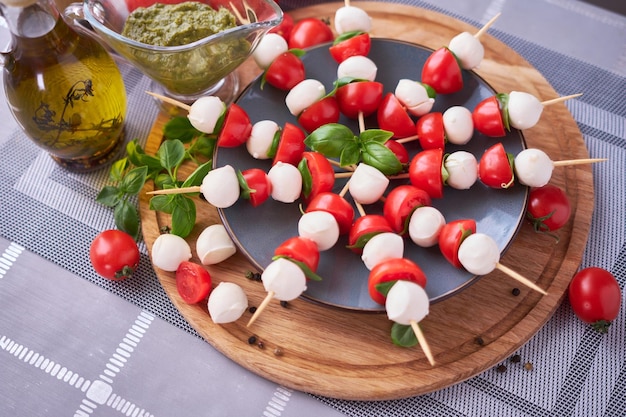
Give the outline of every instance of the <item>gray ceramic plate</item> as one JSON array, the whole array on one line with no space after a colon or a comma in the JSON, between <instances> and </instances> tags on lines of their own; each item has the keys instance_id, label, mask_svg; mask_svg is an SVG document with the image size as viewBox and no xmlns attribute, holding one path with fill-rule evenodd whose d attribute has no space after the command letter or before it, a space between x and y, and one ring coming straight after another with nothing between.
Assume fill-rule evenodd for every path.
<instances>
[{"instance_id":1,"label":"gray ceramic plate","mask_svg":"<svg viewBox=\"0 0 626 417\"><path fill-rule=\"evenodd\" d=\"M433 205L440 210L448 221L464 218L474 218L477 223L477 230L494 237L503 253L516 234L524 217L527 198L527 187L516 185L506 190L491 189L478 182L469 190L459 191L446 186L443 199L433 200ZM260 270L270 263L274 249L287 239L298 235L297 224L300 214L300 200L292 204L279 203L270 199L261 206L254 208L245 200L241 200L232 207L219 211L227 229L242 252ZM384 307L372 301L367 291L368 273L359 256L345 248L347 237L343 236L332 249L321 253L318 274L324 278L321 282L310 281L304 296L310 300L342 308L365 311L383 311ZM386 92L392 92L400 78L420 80L422 65L432 51L416 45L387 39L373 39L370 57L378 66L377 81L382 82ZM418 263L429 279L426 289L432 303L439 301L460 291L475 281L476 277L449 264L440 253L438 247L423 249L406 240L404 256ZM286 93L267 85L261 91L259 78L242 93L237 102L248 114L253 123L268 118L283 126L285 122L298 123L283 104ZM464 90L451 95L438 95L433 111L443 112L452 105L463 105L472 111L476 104L495 93L490 86L473 72L464 71ZM319 79L329 92L335 80L337 65L328 52L328 44L308 51L303 58L307 72L307 78ZM449 146L445 151L465 150L473 153L479 161L485 149L498 142L503 142L507 152L515 155L525 147L521 132L515 130L502 138L489 138L477 133L468 144L461 147ZM216 155L215 166L231 165L241 171L254 167L270 170L271 162L252 159L243 146L236 148L220 148ZM406 145L411 155L421 151L417 141ZM382 205L365 206L368 214L381 213ZM358 132L357 122L342 117L340 121ZM346 180L337 180L334 191L339 192ZM376 127L375 117L366 121L366 128Z\"/></svg>"}]
</instances>

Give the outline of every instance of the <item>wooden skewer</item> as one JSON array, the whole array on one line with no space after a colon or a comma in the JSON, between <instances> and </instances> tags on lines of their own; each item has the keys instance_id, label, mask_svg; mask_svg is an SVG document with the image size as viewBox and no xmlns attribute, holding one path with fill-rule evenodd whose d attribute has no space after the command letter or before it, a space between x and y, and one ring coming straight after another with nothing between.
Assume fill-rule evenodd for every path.
<instances>
[{"instance_id":1,"label":"wooden skewer","mask_svg":"<svg viewBox=\"0 0 626 417\"><path fill-rule=\"evenodd\" d=\"M155 93L148 91L146 91L146 93L164 102L171 104L188 111L191 109L191 106L171 98Z\"/></svg>"},{"instance_id":2,"label":"wooden skewer","mask_svg":"<svg viewBox=\"0 0 626 417\"><path fill-rule=\"evenodd\" d=\"M276 294L272 291L269 291L264 299L261 303L257 308L253 315L247 324L247 327L251 326L254 323L261 313L267 306L270 302L274 296Z\"/></svg>"},{"instance_id":3,"label":"wooden skewer","mask_svg":"<svg viewBox=\"0 0 626 417\"><path fill-rule=\"evenodd\" d=\"M358 212L359 212L360 216L365 216L366 214L366 213L361 203L360 203L356 201L354 202Z\"/></svg>"},{"instance_id":4,"label":"wooden skewer","mask_svg":"<svg viewBox=\"0 0 626 417\"><path fill-rule=\"evenodd\" d=\"M479 38L488 30L499 17L502 13L498 13L483 26L474 36L474 37L478 39Z\"/></svg>"},{"instance_id":5,"label":"wooden skewer","mask_svg":"<svg viewBox=\"0 0 626 417\"><path fill-rule=\"evenodd\" d=\"M582 96L582 93L577 93L579 94L574 94L566 96L559 97L549 100L540 103L544 106L549 106L555 104L575 98Z\"/></svg>"},{"instance_id":6,"label":"wooden skewer","mask_svg":"<svg viewBox=\"0 0 626 417\"><path fill-rule=\"evenodd\" d=\"M193 187L175 188L165 189L150 191L146 194L155 195L178 194L201 192L201 187L199 186L191 186Z\"/></svg>"},{"instance_id":7,"label":"wooden skewer","mask_svg":"<svg viewBox=\"0 0 626 417\"><path fill-rule=\"evenodd\" d=\"M342 189L339 194L340 197L344 197L347 192L349 188L349 182L351 181L347 181L343 188Z\"/></svg>"},{"instance_id":8,"label":"wooden skewer","mask_svg":"<svg viewBox=\"0 0 626 417\"><path fill-rule=\"evenodd\" d=\"M365 129L365 125L363 112L359 112L358 115L359 132L363 133Z\"/></svg>"},{"instance_id":9,"label":"wooden skewer","mask_svg":"<svg viewBox=\"0 0 626 417\"><path fill-rule=\"evenodd\" d=\"M396 142L403 144L409 142L420 139L419 138L418 135L413 135L415 136L410 136L405 138L397 139L396 138Z\"/></svg>"},{"instance_id":10,"label":"wooden skewer","mask_svg":"<svg viewBox=\"0 0 626 417\"><path fill-rule=\"evenodd\" d=\"M342 166L339 162L332 159L328 159L327 157L327 159L331 165L344 169L348 171L353 171L357 168L356 167L352 166Z\"/></svg>"},{"instance_id":11,"label":"wooden skewer","mask_svg":"<svg viewBox=\"0 0 626 417\"><path fill-rule=\"evenodd\" d=\"M555 167L560 166L579 165L599 162L603 162L608 160L608 158L586 158L584 159L563 160L559 161L553 161L553 164Z\"/></svg>"},{"instance_id":12,"label":"wooden skewer","mask_svg":"<svg viewBox=\"0 0 626 417\"><path fill-rule=\"evenodd\" d=\"M429 345L421 329L416 321L412 320L410 322L411 327L415 334L421 347L431 366L434 366L436 363Z\"/></svg>"},{"instance_id":13,"label":"wooden skewer","mask_svg":"<svg viewBox=\"0 0 626 417\"><path fill-rule=\"evenodd\" d=\"M501 264L497 262L496 268L513 278L522 284L544 295L547 295L547 292L520 274Z\"/></svg>"},{"instance_id":14,"label":"wooden skewer","mask_svg":"<svg viewBox=\"0 0 626 417\"><path fill-rule=\"evenodd\" d=\"M353 175L353 171L349 171L349 172L336 173L335 176L336 179L344 178L348 178L352 176Z\"/></svg>"},{"instance_id":15,"label":"wooden skewer","mask_svg":"<svg viewBox=\"0 0 626 417\"><path fill-rule=\"evenodd\" d=\"M410 178L410 177L409 173L402 173L404 174L400 174L392 176L389 177L390 180L401 179L406 179Z\"/></svg>"},{"instance_id":16,"label":"wooden skewer","mask_svg":"<svg viewBox=\"0 0 626 417\"><path fill-rule=\"evenodd\" d=\"M239 11L234 5L232 2L229 2L230 7L232 12L236 17L242 24L250 24L250 20L246 18L243 17Z\"/></svg>"}]
</instances>

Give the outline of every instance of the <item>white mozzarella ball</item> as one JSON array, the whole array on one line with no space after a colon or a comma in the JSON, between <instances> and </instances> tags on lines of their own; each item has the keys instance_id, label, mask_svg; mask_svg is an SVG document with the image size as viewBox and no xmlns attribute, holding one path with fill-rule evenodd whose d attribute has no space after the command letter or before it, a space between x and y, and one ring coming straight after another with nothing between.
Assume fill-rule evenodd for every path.
<instances>
[{"instance_id":1,"label":"white mozzarella ball","mask_svg":"<svg viewBox=\"0 0 626 417\"><path fill-rule=\"evenodd\" d=\"M494 239L487 235L482 233L475 233L470 235L462 241L458 251L458 257L460 262L467 271L476 275L486 275L494 270L500 258L500 251Z\"/></svg>"},{"instance_id":2,"label":"white mozzarella ball","mask_svg":"<svg viewBox=\"0 0 626 417\"><path fill-rule=\"evenodd\" d=\"M298 232L300 236L310 239L316 243L319 251L327 250L333 247L336 243L339 237L339 226L334 216L326 211L316 211L318 210L304 213L299 220L298 225Z\"/></svg>"},{"instance_id":3,"label":"white mozzarella ball","mask_svg":"<svg viewBox=\"0 0 626 417\"><path fill-rule=\"evenodd\" d=\"M534 95L523 92L512 91L509 95L508 106L509 121L511 126L520 130L531 128L537 124L543 111L543 105Z\"/></svg>"},{"instance_id":4,"label":"white mozzarella ball","mask_svg":"<svg viewBox=\"0 0 626 417\"><path fill-rule=\"evenodd\" d=\"M480 64L484 57L484 48L480 40L473 35L467 32L462 32L451 39L451 40L448 46L449 50L452 51L459 60L463 69L470 70L478 67Z\"/></svg>"},{"instance_id":5,"label":"white mozzarella ball","mask_svg":"<svg viewBox=\"0 0 626 417\"><path fill-rule=\"evenodd\" d=\"M398 280L391 288L388 293L386 298L385 307L389 320L404 325L410 325L412 321L419 322L429 314L429 297L423 288L415 282L403 280Z\"/></svg>"},{"instance_id":6,"label":"white mozzarella ball","mask_svg":"<svg viewBox=\"0 0 626 417\"><path fill-rule=\"evenodd\" d=\"M361 258L368 270L372 270L378 263L391 259L402 258L404 253L404 241L402 237L396 233L386 232L385 232L374 235L364 246Z\"/></svg>"},{"instance_id":7,"label":"white mozzarella ball","mask_svg":"<svg viewBox=\"0 0 626 417\"><path fill-rule=\"evenodd\" d=\"M429 97L427 90L422 83L408 79L399 80L394 93L396 97L406 108L408 112L415 116L421 116L430 112L436 99Z\"/></svg>"},{"instance_id":8,"label":"white mozzarella ball","mask_svg":"<svg viewBox=\"0 0 626 417\"><path fill-rule=\"evenodd\" d=\"M225 228L222 224L215 224L206 227L198 237L196 241L196 252L202 264L207 265L211 265L219 263L236 253L236 247L234 243Z\"/></svg>"},{"instance_id":9,"label":"white mozzarella ball","mask_svg":"<svg viewBox=\"0 0 626 417\"><path fill-rule=\"evenodd\" d=\"M364 9L353 6L341 6L335 13L334 24L336 32L340 35L347 32L358 31L369 33L371 30L371 18Z\"/></svg>"},{"instance_id":10,"label":"white mozzarella ball","mask_svg":"<svg viewBox=\"0 0 626 417\"><path fill-rule=\"evenodd\" d=\"M190 109L187 117L194 128L204 133L209 134L213 134L219 118L226 112L226 105L219 97L211 96L206 96L198 99L190 106Z\"/></svg>"},{"instance_id":11,"label":"white mozzarella ball","mask_svg":"<svg viewBox=\"0 0 626 417\"><path fill-rule=\"evenodd\" d=\"M226 208L231 206L238 200L240 193L240 188L237 174L232 166L226 164L225 166L213 169L205 176L201 185L201 191L206 200L215 207L220 208Z\"/></svg>"},{"instance_id":12,"label":"white mozzarella ball","mask_svg":"<svg viewBox=\"0 0 626 417\"><path fill-rule=\"evenodd\" d=\"M374 81L377 74L377 66L370 58L363 56L351 56L339 64L337 71L337 76L339 79L345 77L350 77L362 80Z\"/></svg>"},{"instance_id":13,"label":"white mozzarella ball","mask_svg":"<svg viewBox=\"0 0 626 417\"><path fill-rule=\"evenodd\" d=\"M275 134L280 128L277 123L271 120L262 120L253 124L250 136L246 142L246 146L247 150L252 157L260 160L265 159L269 159L268 153L271 148Z\"/></svg>"},{"instance_id":14,"label":"white mozzarella ball","mask_svg":"<svg viewBox=\"0 0 626 417\"><path fill-rule=\"evenodd\" d=\"M361 204L372 204L378 201L383 195L389 184L389 179L379 170L369 165L362 163L360 163L352 174L348 183L348 188L351 195L355 201Z\"/></svg>"},{"instance_id":15,"label":"white mozzarella ball","mask_svg":"<svg viewBox=\"0 0 626 417\"><path fill-rule=\"evenodd\" d=\"M272 190L271 195L274 200L286 203L291 203L298 199L301 193L302 185L302 178L298 168L288 163L278 162L270 169L267 175L272 186Z\"/></svg>"},{"instance_id":16,"label":"white mozzarella ball","mask_svg":"<svg viewBox=\"0 0 626 417\"><path fill-rule=\"evenodd\" d=\"M532 148L521 151L515 158L514 165L518 180L522 184L532 187L541 187L547 184L551 179L554 166L553 162L547 154L539 149Z\"/></svg>"},{"instance_id":17,"label":"white mozzarella ball","mask_svg":"<svg viewBox=\"0 0 626 417\"><path fill-rule=\"evenodd\" d=\"M221 324L233 322L239 319L248 308L248 302L247 297L243 289L237 284L229 282L221 282L210 294L208 302L208 311L214 323Z\"/></svg>"},{"instance_id":18,"label":"white mozzarella ball","mask_svg":"<svg viewBox=\"0 0 626 417\"><path fill-rule=\"evenodd\" d=\"M152 263L157 267L165 271L175 272L181 263L190 259L192 255L190 246L182 237L171 234L161 234L154 242L151 253Z\"/></svg>"},{"instance_id":19,"label":"white mozzarella ball","mask_svg":"<svg viewBox=\"0 0 626 417\"><path fill-rule=\"evenodd\" d=\"M474 185L478 178L478 162L473 154L466 151L455 151L447 156L444 162L444 166L448 173L446 184L453 188L463 190L468 189Z\"/></svg>"},{"instance_id":20,"label":"white mozzarella ball","mask_svg":"<svg viewBox=\"0 0 626 417\"><path fill-rule=\"evenodd\" d=\"M472 137L474 132L474 126L471 111L462 106L452 106L445 111L442 116L445 133L449 143L459 145L463 145L468 143Z\"/></svg>"},{"instance_id":21,"label":"white mozzarella ball","mask_svg":"<svg viewBox=\"0 0 626 417\"><path fill-rule=\"evenodd\" d=\"M438 240L441 230L446 223L444 216L439 210L431 206L422 206L414 210L409 221L408 232L411 240L417 245L421 247L431 247L438 243Z\"/></svg>"},{"instance_id":22,"label":"white mozzarella ball","mask_svg":"<svg viewBox=\"0 0 626 417\"><path fill-rule=\"evenodd\" d=\"M326 93L324 85L320 81L313 79L305 79L296 85L290 90L285 99L286 106L292 115L297 116L304 110L324 97Z\"/></svg>"},{"instance_id":23,"label":"white mozzarella ball","mask_svg":"<svg viewBox=\"0 0 626 417\"><path fill-rule=\"evenodd\" d=\"M289 260L282 258L278 258L269 264L262 273L261 277L264 287L267 292L273 292L276 299L283 301L290 301L300 296L306 289L306 276L299 266Z\"/></svg>"},{"instance_id":24,"label":"white mozzarella ball","mask_svg":"<svg viewBox=\"0 0 626 417\"><path fill-rule=\"evenodd\" d=\"M289 49L287 42L284 37L276 33L268 33L263 36L253 53L253 58L258 66L262 69L267 69L274 60Z\"/></svg>"}]
</instances>

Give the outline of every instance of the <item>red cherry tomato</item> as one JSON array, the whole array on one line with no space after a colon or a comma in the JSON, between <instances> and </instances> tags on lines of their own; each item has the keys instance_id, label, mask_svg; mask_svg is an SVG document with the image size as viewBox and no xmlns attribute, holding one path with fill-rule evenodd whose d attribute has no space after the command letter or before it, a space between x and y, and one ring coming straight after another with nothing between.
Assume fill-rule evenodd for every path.
<instances>
[{"instance_id":1,"label":"red cherry tomato","mask_svg":"<svg viewBox=\"0 0 626 417\"><path fill-rule=\"evenodd\" d=\"M480 159L478 169L479 179L486 185L493 188L508 188L512 186L514 182L513 159L512 155L508 154L501 143L497 143L486 150Z\"/></svg>"},{"instance_id":2,"label":"red cherry tomato","mask_svg":"<svg viewBox=\"0 0 626 417\"><path fill-rule=\"evenodd\" d=\"M390 139L385 142L385 146L391 150L395 155L398 159L401 164L405 164L409 163L409 154L406 148L403 144L396 141L397 140Z\"/></svg>"},{"instance_id":3,"label":"red cherry tomato","mask_svg":"<svg viewBox=\"0 0 626 417\"><path fill-rule=\"evenodd\" d=\"M276 88L283 90L289 90L305 79L306 71L303 63L299 57L290 51L287 51L276 57L265 71L263 80Z\"/></svg>"},{"instance_id":4,"label":"red cherry tomato","mask_svg":"<svg viewBox=\"0 0 626 417\"><path fill-rule=\"evenodd\" d=\"M257 207L267 200L271 194L272 189L272 185L268 177L266 172L258 168L251 168L242 172L242 175L245 180L250 191L249 196L249 201L253 207Z\"/></svg>"},{"instance_id":5,"label":"red cherry tomato","mask_svg":"<svg viewBox=\"0 0 626 417\"><path fill-rule=\"evenodd\" d=\"M235 147L241 145L246 142L249 137L252 130L252 125L248 115L241 107L234 103L232 103L227 110L223 126L219 134L217 144L222 147Z\"/></svg>"},{"instance_id":6,"label":"red cherry tomato","mask_svg":"<svg viewBox=\"0 0 626 417\"><path fill-rule=\"evenodd\" d=\"M182 261L176 271L176 286L179 294L184 301L189 304L195 304L207 298L210 293L212 280L208 271L202 265L187 261Z\"/></svg>"},{"instance_id":7,"label":"red cherry tomato","mask_svg":"<svg viewBox=\"0 0 626 417\"><path fill-rule=\"evenodd\" d=\"M472 219L459 219L446 223L441 230L438 241L439 248L443 256L453 265L458 268L463 267L458 258L458 251L461 244L464 239L471 234L476 233L476 222Z\"/></svg>"},{"instance_id":8,"label":"red cherry tomato","mask_svg":"<svg viewBox=\"0 0 626 417\"><path fill-rule=\"evenodd\" d=\"M477 131L487 136L494 137L502 137L506 135L506 132L500 107L500 103L496 96L492 96L492 97L485 99L476 105L472 113L473 124Z\"/></svg>"},{"instance_id":9,"label":"red cherry tomato","mask_svg":"<svg viewBox=\"0 0 626 417\"><path fill-rule=\"evenodd\" d=\"M542 187L530 189L528 206L526 216L533 224L536 231L540 231L548 232L557 230L564 226L569 220L571 212L571 206L568 198L565 192L560 188L554 185L548 184Z\"/></svg>"},{"instance_id":10,"label":"red cherry tomato","mask_svg":"<svg viewBox=\"0 0 626 417\"><path fill-rule=\"evenodd\" d=\"M369 54L371 47L371 39L369 33L360 33L346 39L338 38L339 42L336 41L329 49L330 54L337 63L340 63L352 56L366 56Z\"/></svg>"},{"instance_id":11,"label":"red cherry tomato","mask_svg":"<svg viewBox=\"0 0 626 417\"><path fill-rule=\"evenodd\" d=\"M336 91L336 95L340 110L342 114L349 118L356 119L361 112L365 118L377 111L382 100L383 90L383 85L375 81L360 81L346 84L340 87Z\"/></svg>"},{"instance_id":12,"label":"red cherry tomato","mask_svg":"<svg viewBox=\"0 0 626 417\"><path fill-rule=\"evenodd\" d=\"M372 299L376 302L385 305L386 295L393 284L399 280L404 280L414 282L423 287L427 285L427 278L419 266L412 261L406 258L394 258L382 262L376 265L370 272L368 282L368 291Z\"/></svg>"},{"instance_id":13,"label":"red cherry tomato","mask_svg":"<svg viewBox=\"0 0 626 417\"><path fill-rule=\"evenodd\" d=\"M309 188L308 181L303 180L303 192L302 194L305 200L305 203L309 202L317 195L323 192L328 192L332 191L335 181L335 173L333 167L325 156L317 152L304 152L303 157L311 180Z\"/></svg>"},{"instance_id":14,"label":"red cherry tomato","mask_svg":"<svg viewBox=\"0 0 626 417\"><path fill-rule=\"evenodd\" d=\"M392 132L394 138L403 138L415 135L415 124L405 109L393 93L388 93L381 102L377 114L377 120L380 129Z\"/></svg>"},{"instance_id":15,"label":"red cherry tomato","mask_svg":"<svg viewBox=\"0 0 626 417\"><path fill-rule=\"evenodd\" d=\"M305 135L301 129L295 125L287 122L282 130L277 148L276 153L273 159L273 164L279 162L288 163L296 166L302 158L302 155L306 148L304 143Z\"/></svg>"},{"instance_id":16,"label":"red cherry tomato","mask_svg":"<svg viewBox=\"0 0 626 417\"><path fill-rule=\"evenodd\" d=\"M308 205L305 212L316 211L314 210L326 211L335 217L339 226L340 235L349 233L355 214L352 206L347 200L335 193L329 192L322 192L314 197Z\"/></svg>"},{"instance_id":17,"label":"red cherry tomato","mask_svg":"<svg viewBox=\"0 0 626 417\"><path fill-rule=\"evenodd\" d=\"M319 262L319 251L316 243L310 239L298 236L299 237L293 237L288 239L277 248L274 253L275 256L284 256L293 260L304 263L312 272L316 272Z\"/></svg>"},{"instance_id":18,"label":"red cherry tomato","mask_svg":"<svg viewBox=\"0 0 626 417\"><path fill-rule=\"evenodd\" d=\"M106 278L113 280L122 280L132 276L140 261L140 254L136 243L133 237L126 233L119 230L106 230L97 235L91 243L89 254L91 263L97 273Z\"/></svg>"},{"instance_id":19,"label":"red cherry tomato","mask_svg":"<svg viewBox=\"0 0 626 417\"><path fill-rule=\"evenodd\" d=\"M601 268L595 267L590 267L581 270L574 276L569 285L568 292L570 304L576 315L585 323L592 324L594 329L601 333L606 333L612 321L614 321L618 315L621 303L621 289L615 277L609 272Z\"/></svg>"},{"instance_id":20,"label":"red cherry tomato","mask_svg":"<svg viewBox=\"0 0 626 417\"><path fill-rule=\"evenodd\" d=\"M443 119L443 114L440 112L431 112L419 118L416 124L416 131L421 146L423 150L438 148L444 149L446 141Z\"/></svg>"},{"instance_id":21,"label":"red cherry tomato","mask_svg":"<svg viewBox=\"0 0 626 417\"><path fill-rule=\"evenodd\" d=\"M442 148L437 148L433 149L428 149L417 153L413 158L409 166L409 177L411 182L414 186L427 192L431 198L442 198L444 185L442 175L443 156L444 152Z\"/></svg>"},{"instance_id":22,"label":"red cherry tomato","mask_svg":"<svg viewBox=\"0 0 626 417\"><path fill-rule=\"evenodd\" d=\"M396 187L387 195L383 207L383 214L395 232L404 236L406 233L408 225L408 220L415 209L422 206L431 206L431 200L428 194L424 191L412 185L404 184Z\"/></svg>"},{"instance_id":23,"label":"red cherry tomato","mask_svg":"<svg viewBox=\"0 0 626 417\"><path fill-rule=\"evenodd\" d=\"M282 22L278 25L269 30L270 33L276 33L283 37L286 40L288 40L294 25L294 21L292 16L288 13L284 13Z\"/></svg>"},{"instance_id":24,"label":"red cherry tomato","mask_svg":"<svg viewBox=\"0 0 626 417\"><path fill-rule=\"evenodd\" d=\"M326 124L338 122L340 117L340 110L336 98L333 96L327 96L316 102L304 110L298 117L299 124L309 133Z\"/></svg>"},{"instance_id":25,"label":"red cherry tomato","mask_svg":"<svg viewBox=\"0 0 626 417\"><path fill-rule=\"evenodd\" d=\"M434 89L437 94L450 94L460 91L463 87L463 82L462 71L457 59L451 51L447 47L442 47L431 54L427 59L422 69L422 73L421 82L428 85Z\"/></svg>"},{"instance_id":26,"label":"red cherry tomato","mask_svg":"<svg viewBox=\"0 0 626 417\"><path fill-rule=\"evenodd\" d=\"M360 217L355 221L350 230L348 240L348 246L354 253L362 253L363 248L365 245L374 235L385 232L393 232L392 227L384 216L375 214L367 214Z\"/></svg>"},{"instance_id":27,"label":"red cherry tomato","mask_svg":"<svg viewBox=\"0 0 626 417\"><path fill-rule=\"evenodd\" d=\"M320 19L316 18L305 18L295 23L291 31L288 41L288 45L290 49L296 48L299 49L303 49L324 43L333 41L334 37L332 31L327 23Z\"/></svg>"}]
</instances>

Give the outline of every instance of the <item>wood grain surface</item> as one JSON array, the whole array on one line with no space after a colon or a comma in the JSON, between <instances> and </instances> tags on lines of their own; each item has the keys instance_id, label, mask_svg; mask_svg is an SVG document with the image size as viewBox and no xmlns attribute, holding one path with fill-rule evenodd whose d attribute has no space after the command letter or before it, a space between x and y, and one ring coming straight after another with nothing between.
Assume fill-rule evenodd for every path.
<instances>
[{"instance_id":1,"label":"wood grain surface","mask_svg":"<svg viewBox=\"0 0 626 417\"><path fill-rule=\"evenodd\" d=\"M326 307L300 299L290 302L286 308L273 301L250 329L245 326L251 314L247 312L236 323L216 326L209 317L205 303L187 305L178 297L173 274L156 269L157 276L172 301L193 327L213 346L235 362L257 374L290 388L326 396L355 400L378 400L402 398L435 391L467 379L495 365L512 354L541 328L561 302L570 279L578 267L587 239L593 207L593 186L590 166L580 165L556 168L551 182L565 189L572 205L572 219L559 233L559 242L548 236L536 234L528 223L523 226L501 262L526 276L548 291L547 297L528 290L500 272L493 272L457 295L431 306L431 312L421 325L435 357L436 366L431 366L419 347L401 348L393 345L389 339L390 323L384 314L361 313ZM436 49L447 44L451 37L462 31L475 33L478 29L444 15L413 7L372 2L357 2L373 19L372 36L404 40ZM485 48L485 58L477 73L499 92L526 91L546 100L559 96L541 74L510 48L487 34L481 38ZM563 103L546 107L538 125L524 132L529 147L541 148L554 160L574 159L588 156L580 131ZM239 283L246 291L251 306L258 306L265 295L262 284L243 277L252 268L240 253L226 261L208 268L216 285L220 280ZM161 226L169 224L168 217L148 209L149 196L143 192L140 204L144 238L150 251ZM203 202L198 202L198 222L188 239L195 255L195 237L207 226L220 221L216 211ZM343 3L328 3L298 10L291 13L297 19L307 16L332 18L335 10ZM145 148L148 153L157 152L167 115L161 115L156 121ZM244 86L258 74L253 62L247 62L239 71ZM262 345L247 343L253 334ZM515 286L522 291L517 297L510 293ZM153 189L150 183L143 191Z\"/></svg>"}]
</instances>

